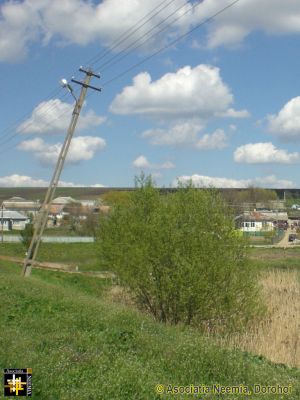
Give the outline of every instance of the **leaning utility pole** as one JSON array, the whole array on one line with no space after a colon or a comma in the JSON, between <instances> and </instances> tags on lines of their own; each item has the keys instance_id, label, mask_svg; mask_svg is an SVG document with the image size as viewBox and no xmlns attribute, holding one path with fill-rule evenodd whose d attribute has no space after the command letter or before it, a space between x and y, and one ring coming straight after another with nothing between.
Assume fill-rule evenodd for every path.
<instances>
[{"instance_id":1,"label":"leaning utility pole","mask_svg":"<svg viewBox=\"0 0 300 400\"><path fill-rule=\"evenodd\" d=\"M1 237L2 237L1 241L3 244L4 240L4 234L3 229L4 231L4 225L3 212L4 206L2 201L1 212L1 229L2 233Z\"/></svg>"},{"instance_id":2,"label":"leaning utility pole","mask_svg":"<svg viewBox=\"0 0 300 400\"><path fill-rule=\"evenodd\" d=\"M43 204L40 209L35 222L33 236L23 266L22 275L26 277L30 275L32 267L35 261L42 237L42 235L48 219L49 208L54 196L65 161L68 151L76 126L78 119L88 88L90 88L98 91L102 90L89 84L92 77L101 78L98 74L93 73L90 69L86 70L81 67L80 66L79 71L84 72L86 76L83 83L72 78L72 82L81 85L81 91L78 100L76 98L71 87L66 80L61 80L63 86L67 88L75 99L75 104L67 134L59 155L52 179L49 185Z\"/></svg>"}]
</instances>

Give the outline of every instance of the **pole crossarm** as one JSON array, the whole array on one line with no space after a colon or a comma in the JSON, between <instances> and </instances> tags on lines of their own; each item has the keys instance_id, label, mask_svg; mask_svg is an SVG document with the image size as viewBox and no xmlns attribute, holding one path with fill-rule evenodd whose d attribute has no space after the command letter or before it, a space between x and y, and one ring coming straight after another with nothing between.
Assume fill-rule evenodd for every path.
<instances>
[{"instance_id":1,"label":"pole crossarm","mask_svg":"<svg viewBox=\"0 0 300 400\"><path fill-rule=\"evenodd\" d=\"M72 77L71 81L84 87L89 88L90 88L97 91L101 91L101 88L100 88L86 84L87 83L76 80L73 78Z\"/></svg>"},{"instance_id":2,"label":"pole crossarm","mask_svg":"<svg viewBox=\"0 0 300 400\"><path fill-rule=\"evenodd\" d=\"M34 226L34 232L23 266L22 275L26 277L31 274L32 265L34 264L39 248L44 230L47 223L50 206L54 197L68 152L76 126L87 92L88 88L100 90L89 85L92 76L99 78L99 75L95 74L90 70L85 70L80 66L80 71L85 73L86 75L84 82L80 82L81 86L81 91L78 100L76 100L72 116L64 142L60 152L52 178L46 193L46 196L37 216Z\"/></svg>"},{"instance_id":3,"label":"pole crossarm","mask_svg":"<svg viewBox=\"0 0 300 400\"><path fill-rule=\"evenodd\" d=\"M85 69L81 66L80 65L79 71L83 72L90 76L97 77L95 78L100 78L100 75L95 73L90 69Z\"/></svg>"}]
</instances>

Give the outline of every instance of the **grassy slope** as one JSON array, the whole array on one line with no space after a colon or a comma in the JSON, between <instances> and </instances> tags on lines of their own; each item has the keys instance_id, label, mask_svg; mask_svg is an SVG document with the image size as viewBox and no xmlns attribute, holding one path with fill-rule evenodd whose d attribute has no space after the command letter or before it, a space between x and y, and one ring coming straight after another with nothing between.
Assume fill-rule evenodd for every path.
<instances>
[{"instance_id":1,"label":"grassy slope","mask_svg":"<svg viewBox=\"0 0 300 400\"><path fill-rule=\"evenodd\" d=\"M155 384L209 384L218 383L231 385L243 383L249 385L256 383L267 384L293 384L293 393L287 399L295 400L300 398L300 371L274 365L262 358L238 351L230 351L214 346L212 342L203 338L193 330L161 325L131 309L106 301L105 283L99 280L43 271L34 271L32 277L24 280L20 276L20 269L14 265L0 261L0 327L0 353L1 367L33 367L33 398L46 399L139 399L172 398L155 396ZM281 396L265 395L263 399L277 399ZM235 399L235 396L229 395L221 398Z\"/></svg>"},{"instance_id":2,"label":"grassy slope","mask_svg":"<svg viewBox=\"0 0 300 400\"><path fill-rule=\"evenodd\" d=\"M108 191L115 190L121 190L117 188L109 188L105 187L101 188L89 187L58 187L56 190L55 197L64 196L70 196L76 199L97 199L104 193ZM22 197L26 199L35 200L43 200L45 196L47 188L28 188L30 187L6 188L0 187L0 203L4 200L6 200L14 196L18 196Z\"/></svg>"}]
</instances>

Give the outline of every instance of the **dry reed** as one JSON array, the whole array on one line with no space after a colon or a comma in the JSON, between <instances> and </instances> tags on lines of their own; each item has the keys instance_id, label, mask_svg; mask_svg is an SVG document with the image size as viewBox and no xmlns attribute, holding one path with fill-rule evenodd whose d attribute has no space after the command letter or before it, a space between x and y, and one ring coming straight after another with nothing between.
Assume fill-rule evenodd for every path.
<instances>
[{"instance_id":1,"label":"dry reed","mask_svg":"<svg viewBox=\"0 0 300 400\"><path fill-rule=\"evenodd\" d=\"M220 340L223 346L236 347L241 349L258 355L262 355L268 359L276 363L282 363L292 367L300 367L300 289L299 272L292 270L272 270L267 272L262 276L261 283L263 287L263 293L268 311L264 319L253 325L246 333L231 335Z\"/></svg>"}]
</instances>

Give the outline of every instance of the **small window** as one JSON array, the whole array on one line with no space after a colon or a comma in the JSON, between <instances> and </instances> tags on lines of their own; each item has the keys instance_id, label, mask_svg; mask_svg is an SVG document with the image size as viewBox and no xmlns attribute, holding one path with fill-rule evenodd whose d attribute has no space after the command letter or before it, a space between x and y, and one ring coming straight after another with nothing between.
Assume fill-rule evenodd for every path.
<instances>
[{"instance_id":1,"label":"small window","mask_svg":"<svg viewBox=\"0 0 300 400\"><path fill-rule=\"evenodd\" d=\"M251 222L251 227L255 227L255 222Z\"/></svg>"}]
</instances>

